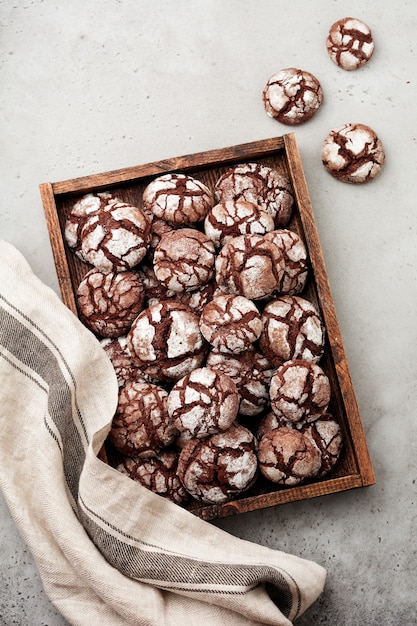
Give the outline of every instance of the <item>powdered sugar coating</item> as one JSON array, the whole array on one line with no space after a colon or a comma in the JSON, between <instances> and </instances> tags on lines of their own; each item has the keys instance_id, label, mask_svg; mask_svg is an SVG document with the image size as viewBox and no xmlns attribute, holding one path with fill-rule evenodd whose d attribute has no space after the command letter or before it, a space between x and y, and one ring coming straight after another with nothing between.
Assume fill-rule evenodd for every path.
<instances>
[{"instance_id":1,"label":"powdered sugar coating","mask_svg":"<svg viewBox=\"0 0 417 626\"><path fill-rule=\"evenodd\" d=\"M250 431L239 424L235 423L224 432L209 436L202 440L192 439L185 444L181 451L178 466L178 474L182 483L187 491L196 499L208 503L221 503L226 501L248 489L254 482L257 470L256 439Z\"/></svg>"},{"instance_id":2,"label":"powdered sugar coating","mask_svg":"<svg viewBox=\"0 0 417 626\"><path fill-rule=\"evenodd\" d=\"M244 200L258 205L272 216L276 228L285 226L291 218L294 200L292 187L288 178L276 170L258 163L244 163L227 170L216 182L214 193L219 203Z\"/></svg>"},{"instance_id":3,"label":"powdered sugar coating","mask_svg":"<svg viewBox=\"0 0 417 626\"><path fill-rule=\"evenodd\" d=\"M260 440L258 450L259 469L264 476L273 483L288 486L294 486L307 479L312 478L318 474L321 464L321 454L317 447L305 436L298 430L286 427L281 427L267 432Z\"/></svg>"},{"instance_id":4,"label":"powdered sugar coating","mask_svg":"<svg viewBox=\"0 0 417 626\"><path fill-rule=\"evenodd\" d=\"M66 220L64 231L64 237L69 247L73 249L76 254L80 257L80 248L81 244L80 235L82 228L89 217L93 214L102 211L110 201L117 201L110 192L100 192L98 193L89 193L80 198L73 206ZM80 260L83 260L82 255Z\"/></svg>"},{"instance_id":5,"label":"powdered sugar coating","mask_svg":"<svg viewBox=\"0 0 417 626\"><path fill-rule=\"evenodd\" d=\"M318 448L321 454L321 465L317 475L320 477L327 475L335 466L340 458L343 447L343 435L339 424L331 414L326 413L313 423L305 425L302 429L303 434Z\"/></svg>"},{"instance_id":6,"label":"powdered sugar coating","mask_svg":"<svg viewBox=\"0 0 417 626\"><path fill-rule=\"evenodd\" d=\"M128 348L135 362L151 377L163 381L176 381L197 367L201 365L206 353L206 344L199 328L199 319L188 306L171 300L165 300L142 311L133 323L128 335Z\"/></svg>"},{"instance_id":7,"label":"powdered sugar coating","mask_svg":"<svg viewBox=\"0 0 417 626\"><path fill-rule=\"evenodd\" d=\"M253 347L247 350L238 354L231 354L223 353L215 349L211 350L208 355L206 361L207 366L224 373L231 377L235 383L238 391L240 401L238 414L252 416L260 414L267 407L269 400L269 387L271 378L275 370L274 366L267 360L265 356Z\"/></svg>"},{"instance_id":8,"label":"powdered sugar coating","mask_svg":"<svg viewBox=\"0 0 417 626\"><path fill-rule=\"evenodd\" d=\"M248 234L252 233L262 235L274 229L274 219L268 212L256 204L243 200L229 200L215 205L208 213L204 222L204 229L207 236L213 241L214 245L218 248L234 237L243 234Z\"/></svg>"},{"instance_id":9,"label":"powdered sugar coating","mask_svg":"<svg viewBox=\"0 0 417 626\"><path fill-rule=\"evenodd\" d=\"M83 260L93 265L102 272L121 271L130 269L137 265L145 256L150 243L151 233L151 222L148 216L140 208L118 201L110 201L103 209L91 214L84 223L80 233L81 244L78 255Z\"/></svg>"},{"instance_id":10,"label":"powdered sugar coating","mask_svg":"<svg viewBox=\"0 0 417 626\"><path fill-rule=\"evenodd\" d=\"M268 80L263 92L263 101L266 112L272 117L284 124L291 125L297 125L305 122L312 118L320 107L323 101L323 92L319 81L314 75L307 71L294 68L287 68L279 71L272 76Z\"/></svg>"},{"instance_id":11,"label":"powdered sugar coating","mask_svg":"<svg viewBox=\"0 0 417 626\"><path fill-rule=\"evenodd\" d=\"M188 175L173 173L168 173L158 177L148 184L143 193L143 203L156 217L179 224L188 224L198 222L204 219L208 211L214 204L214 198L209 188L200 181Z\"/></svg>"},{"instance_id":12,"label":"powdered sugar coating","mask_svg":"<svg viewBox=\"0 0 417 626\"><path fill-rule=\"evenodd\" d=\"M76 295L80 319L88 328L101 337L115 337L125 334L129 329L132 323L142 309L144 298L144 291L139 274L134 271L104 273L92 268L80 283L77 290Z\"/></svg>"},{"instance_id":13,"label":"powdered sugar coating","mask_svg":"<svg viewBox=\"0 0 417 626\"><path fill-rule=\"evenodd\" d=\"M309 423L304 421L296 422L288 422L281 416L276 415L272 410L260 421L256 434L260 441L265 434L274 430L284 427L297 430L311 441L312 444L319 450L320 456L320 467L316 475L318 477L326 476L335 466L338 462L341 456L343 448L343 435L339 424L335 418L329 413L325 413L313 422Z\"/></svg>"},{"instance_id":14,"label":"powdered sugar coating","mask_svg":"<svg viewBox=\"0 0 417 626\"><path fill-rule=\"evenodd\" d=\"M334 63L345 70L351 71L359 68L366 64L372 56L374 51L374 42L370 28L363 22L356 18L347 17L337 21L331 27L326 41L326 45L329 56Z\"/></svg>"},{"instance_id":15,"label":"powdered sugar coating","mask_svg":"<svg viewBox=\"0 0 417 626\"><path fill-rule=\"evenodd\" d=\"M115 338L106 338L101 340L101 344L113 366L117 379L119 387L123 386L128 382L154 382L134 363L127 346L127 335L122 335Z\"/></svg>"},{"instance_id":16,"label":"powdered sugar coating","mask_svg":"<svg viewBox=\"0 0 417 626\"><path fill-rule=\"evenodd\" d=\"M167 403L168 393L162 388L151 383L129 382L120 390L118 404L109 435L109 439L120 452L129 456L138 456L144 458L155 456L158 452L172 443L178 433L167 411Z\"/></svg>"},{"instance_id":17,"label":"powdered sugar coating","mask_svg":"<svg viewBox=\"0 0 417 626\"><path fill-rule=\"evenodd\" d=\"M265 238L273 242L283 253L283 269L280 282L276 290L279 294L286 295L286 294L295 295L301 293L305 287L308 275L308 267L309 269L307 250L300 236L296 233L288 229L278 229L265 234Z\"/></svg>"},{"instance_id":18,"label":"powdered sugar coating","mask_svg":"<svg viewBox=\"0 0 417 626\"><path fill-rule=\"evenodd\" d=\"M234 421L237 415L239 403L239 398L236 386L232 379L226 375L206 367L194 370L175 384L169 394L167 404L168 412L178 430L189 438L200 438L226 430Z\"/></svg>"},{"instance_id":19,"label":"powdered sugar coating","mask_svg":"<svg viewBox=\"0 0 417 626\"><path fill-rule=\"evenodd\" d=\"M200 329L204 337L210 344L221 352L238 353L245 351L258 339L262 331L261 316L255 304L245 296L221 295L212 299L203 309L200 319Z\"/></svg>"},{"instance_id":20,"label":"powdered sugar coating","mask_svg":"<svg viewBox=\"0 0 417 626\"><path fill-rule=\"evenodd\" d=\"M254 234L240 235L232 239L222 247L216 259L215 265L216 273L216 280L218 284L227 286L234 295L241 295L252 300L260 300L269 297L279 285L283 270L283 255L277 246L263 236Z\"/></svg>"},{"instance_id":21,"label":"powdered sugar coating","mask_svg":"<svg viewBox=\"0 0 417 626\"><path fill-rule=\"evenodd\" d=\"M385 160L384 146L374 130L364 124L348 123L331 131L325 139L323 143L321 156L323 164L330 174L343 182L360 184L371 181L378 175Z\"/></svg>"},{"instance_id":22,"label":"powdered sugar coating","mask_svg":"<svg viewBox=\"0 0 417 626\"><path fill-rule=\"evenodd\" d=\"M271 379L270 393L271 408L277 416L291 422L311 422L318 418L327 410L330 400L331 393L329 380L321 367L314 363L301 360L291 360L278 367Z\"/></svg>"},{"instance_id":23,"label":"powdered sugar coating","mask_svg":"<svg viewBox=\"0 0 417 626\"><path fill-rule=\"evenodd\" d=\"M154 271L157 279L168 289L179 293L187 291L193 291L205 284L212 278L214 272L215 250L213 243L205 234L195 229L187 228L173 230L163 235L155 250L154 257Z\"/></svg>"},{"instance_id":24,"label":"powdered sugar coating","mask_svg":"<svg viewBox=\"0 0 417 626\"><path fill-rule=\"evenodd\" d=\"M312 362L318 362L324 353L325 330L320 316L313 303L299 296L288 296L279 297L267 303L262 313L263 330L260 339L260 346L266 357L278 367L285 361L293 359L302 359Z\"/></svg>"},{"instance_id":25,"label":"powdered sugar coating","mask_svg":"<svg viewBox=\"0 0 417 626\"><path fill-rule=\"evenodd\" d=\"M189 499L189 495L182 485L177 475L178 453L173 450L162 450L160 453L149 459L125 457L116 467L117 470L155 493L172 501L180 505L184 505Z\"/></svg>"}]
</instances>

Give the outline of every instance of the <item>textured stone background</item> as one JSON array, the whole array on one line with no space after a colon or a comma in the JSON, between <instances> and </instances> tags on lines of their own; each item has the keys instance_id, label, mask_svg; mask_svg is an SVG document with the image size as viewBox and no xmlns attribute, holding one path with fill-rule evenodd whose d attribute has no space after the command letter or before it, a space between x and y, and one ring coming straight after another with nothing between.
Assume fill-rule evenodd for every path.
<instances>
[{"instance_id":1,"label":"textured stone background","mask_svg":"<svg viewBox=\"0 0 417 626\"><path fill-rule=\"evenodd\" d=\"M417 588L415 531L417 503L416 351L417 259L417 222L416 197L417 7L414 1L360 0L283 1L279 0L101 0L62 2L55 0L0 0L0 133L2 149L0 184L0 237L13 243L26 257L37 275L57 291L58 287L38 187L39 183L60 180L284 134L290 130L265 115L260 97L265 81L280 68L295 66L312 72L321 82L326 100L314 119L295 129L353 380L377 480L375 486L216 521L219 526L243 538L320 562L329 572L324 593L297 625L410 626L415 623ZM45 597L34 563L1 498L0 503L0 625L62 626L64 622ZM381 176L367 186L351 186L338 182L325 172L320 160L321 142L331 129L346 122L362 122L374 128L385 145L387 157ZM324 42L331 23L349 15L364 20L372 29L377 49L370 63L356 72L341 71L328 58Z\"/></svg>"}]
</instances>

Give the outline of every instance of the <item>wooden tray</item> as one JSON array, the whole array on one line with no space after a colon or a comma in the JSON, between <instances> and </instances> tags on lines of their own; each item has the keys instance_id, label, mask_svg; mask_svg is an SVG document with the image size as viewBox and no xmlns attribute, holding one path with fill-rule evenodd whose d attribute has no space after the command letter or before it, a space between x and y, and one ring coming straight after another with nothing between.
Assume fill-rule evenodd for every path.
<instances>
[{"instance_id":1,"label":"wooden tray","mask_svg":"<svg viewBox=\"0 0 417 626\"><path fill-rule=\"evenodd\" d=\"M257 162L274 168L289 176L293 186L295 201L293 217L287 227L299 234L305 243L311 262L310 278L306 290L301 295L314 303L319 309L327 331L325 354L320 363L330 379L332 398L329 410L340 423L344 438L344 451L340 463L328 477L293 487L278 487L260 477L252 488L234 500L220 505L210 505L194 502L189 507L195 514L207 520L373 484L375 480L347 362L307 187L294 134L201 153L168 159L144 165L53 183L40 184L40 189L63 302L77 315L75 293L79 283L90 267L79 261L67 246L63 235L65 220L75 200L88 192L109 190L125 201L141 207L143 189L154 177L166 172L179 171L194 175L212 189L220 175L233 165L245 162Z\"/></svg>"}]
</instances>

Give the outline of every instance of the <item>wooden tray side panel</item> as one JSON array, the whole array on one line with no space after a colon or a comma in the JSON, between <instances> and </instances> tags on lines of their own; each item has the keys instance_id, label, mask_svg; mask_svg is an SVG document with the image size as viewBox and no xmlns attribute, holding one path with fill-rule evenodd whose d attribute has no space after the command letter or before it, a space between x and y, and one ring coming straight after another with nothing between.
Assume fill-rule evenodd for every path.
<instances>
[{"instance_id":1,"label":"wooden tray side panel","mask_svg":"<svg viewBox=\"0 0 417 626\"><path fill-rule=\"evenodd\" d=\"M67 259L66 251L60 225L55 197L51 183L45 183L40 185L40 192L45 214L57 275L58 281L60 287L62 299L65 305L77 315L77 310L72 281Z\"/></svg>"}]
</instances>

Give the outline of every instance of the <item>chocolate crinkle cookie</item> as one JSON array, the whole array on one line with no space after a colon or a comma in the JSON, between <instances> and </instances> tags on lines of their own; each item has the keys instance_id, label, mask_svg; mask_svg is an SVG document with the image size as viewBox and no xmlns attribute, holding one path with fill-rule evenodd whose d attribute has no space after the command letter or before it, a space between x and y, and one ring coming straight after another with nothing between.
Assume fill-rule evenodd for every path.
<instances>
[{"instance_id":1,"label":"chocolate crinkle cookie","mask_svg":"<svg viewBox=\"0 0 417 626\"><path fill-rule=\"evenodd\" d=\"M270 297L277 288L281 281L283 270L283 253L275 244L264 237L256 234L240 235L232 239L222 247L216 259L215 266L217 284L226 286L234 295L241 295L251 300L261 300Z\"/></svg>"},{"instance_id":2,"label":"chocolate crinkle cookie","mask_svg":"<svg viewBox=\"0 0 417 626\"><path fill-rule=\"evenodd\" d=\"M323 91L320 83L314 75L307 71L294 68L285 68L276 73L268 80L263 92L263 100L265 109L268 114L283 124L292 125L297 125L306 122L314 116L320 107L323 101Z\"/></svg>"},{"instance_id":3,"label":"chocolate crinkle cookie","mask_svg":"<svg viewBox=\"0 0 417 626\"><path fill-rule=\"evenodd\" d=\"M144 206L156 217L177 224L192 224L203 220L209 210L214 204L213 194L207 186L200 181L188 175L175 173L168 173L158 177L149 183L143 193Z\"/></svg>"},{"instance_id":4,"label":"chocolate crinkle cookie","mask_svg":"<svg viewBox=\"0 0 417 626\"><path fill-rule=\"evenodd\" d=\"M363 22L356 18L348 17L336 21L331 27L326 42L327 51L331 60L339 67L347 71L358 69L367 63L373 55L374 49L374 42L370 28Z\"/></svg>"},{"instance_id":5,"label":"chocolate crinkle cookie","mask_svg":"<svg viewBox=\"0 0 417 626\"><path fill-rule=\"evenodd\" d=\"M139 263L146 255L151 239L151 218L141 209L113 198L98 210L90 213L83 223L79 233L79 245L74 251L81 260L90 264L103 272L120 271L131 269Z\"/></svg>"},{"instance_id":6,"label":"chocolate crinkle cookie","mask_svg":"<svg viewBox=\"0 0 417 626\"><path fill-rule=\"evenodd\" d=\"M171 450L163 450L155 456L147 459L139 458L126 457L115 467L118 471L155 493L170 500L179 505L183 505L188 501L190 497L180 481L177 473L178 457L178 452Z\"/></svg>"},{"instance_id":7,"label":"chocolate crinkle cookie","mask_svg":"<svg viewBox=\"0 0 417 626\"><path fill-rule=\"evenodd\" d=\"M301 432L318 448L321 454L321 465L317 475L319 477L326 476L336 465L340 459L343 446L343 437L340 425L331 413L326 413L311 424L306 424L301 428Z\"/></svg>"},{"instance_id":8,"label":"chocolate crinkle cookie","mask_svg":"<svg viewBox=\"0 0 417 626\"><path fill-rule=\"evenodd\" d=\"M258 462L256 451L257 442L253 434L247 428L235 423L225 431L219 434L211 435L203 439L192 439L185 444L180 453L178 465L178 474L183 485L193 498L209 504L215 504L222 503L249 489L256 479Z\"/></svg>"},{"instance_id":9,"label":"chocolate crinkle cookie","mask_svg":"<svg viewBox=\"0 0 417 626\"><path fill-rule=\"evenodd\" d=\"M262 323L259 311L255 304L245 296L231 295L218 295L203 308L200 319L200 329L205 339L215 348L221 352L238 353L245 351L258 339L262 331Z\"/></svg>"},{"instance_id":10,"label":"chocolate crinkle cookie","mask_svg":"<svg viewBox=\"0 0 417 626\"><path fill-rule=\"evenodd\" d=\"M178 230L173 230L163 235L154 252L153 266L156 277L163 286L172 291L182 293L186 291L194 291L208 282L214 274L215 252L214 243L203 233L193 228L183 228Z\"/></svg>"},{"instance_id":11,"label":"chocolate crinkle cookie","mask_svg":"<svg viewBox=\"0 0 417 626\"><path fill-rule=\"evenodd\" d=\"M270 397L271 407L274 413L290 422L310 422L315 420L327 411L331 396L330 381L320 366L315 363L301 360L292 360L284 363L277 369L271 379L270 388Z\"/></svg>"},{"instance_id":12,"label":"chocolate crinkle cookie","mask_svg":"<svg viewBox=\"0 0 417 626\"><path fill-rule=\"evenodd\" d=\"M239 404L239 398L236 386L232 379L225 374L206 367L196 369L176 383L171 390L168 397L167 406L169 414L179 432L184 433L187 438L201 438L224 431L236 420Z\"/></svg>"},{"instance_id":13,"label":"chocolate crinkle cookie","mask_svg":"<svg viewBox=\"0 0 417 626\"><path fill-rule=\"evenodd\" d=\"M264 355L253 347L243 352L236 354L230 354L222 352L216 349L211 350L208 355L206 361L207 366L211 368L222 372L228 375L235 383L238 391L240 403L239 410L239 415L252 416L259 415L267 407L269 400L269 389L271 378L275 370L273 366Z\"/></svg>"},{"instance_id":14,"label":"chocolate crinkle cookie","mask_svg":"<svg viewBox=\"0 0 417 626\"><path fill-rule=\"evenodd\" d=\"M264 435L270 432L283 427L297 430L311 441L312 444L319 450L320 456L320 466L316 475L319 478L326 476L332 470L340 460L343 448L343 436L340 425L333 415L326 412L313 422L310 423L303 420L296 422L290 422L275 413L271 411L260 421L256 434L259 441L264 437Z\"/></svg>"},{"instance_id":15,"label":"chocolate crinkle cookie","mask_svg":"<svg viewBox=\"0 0 417 626\"><path fill-rule=\"evenodd\" d=\"M115 338L105 338L100 341L101 345L106 353L111 362L116 375L119 387L123 387L128 382L156 382L151 379L134 363L127 346L127 335L122 335Z\"/></svg>"},{"instance_id":16,"label":"chocolate crinkle cookie","mask_svg":"<svg viewBox=\"0 0 417 626\"><path fill-rule=\"evenodd\" d=\"M100 192L96 193L88 193L75 202L65 222L64 235L66 241L70 248L80 257L81 238L80 234L85 223L91 215L102 211L111 201L115 202L116 198L109 192Z\"/></svg>"},{"instance_id":17,"label":"chocolate crinkle cookie","mask_svg":"<svg viewBox=\"0 0 417 626\"><path fill-rule=\"evenodd\" d=\"M266 211L272 216L276 229L285 226L291 218L294 200L292 186L288 178L276 170L258 163L245 163L233 167L220 176L215 185L214 194L219 204L229 201L245 201L253 203Z\"/></svg>"},{"instance_id":18,"label":"chocolate crinkle cookie","mask_svg":"<svg viewBox=\"0 0 417 626\"><path fill-rule=\"evenodd\" d=\"M274 220L271 214L256 204L243 200L229 200L215 205L208 213L204 222L204 229L206 234L213 242L216 248L220 247L236 236L252 233L262 235L273 230L275 226Z\"/></svg>"},{"instance_id":19,"label":"chocolate crinkle cookie","mask_svg":"<svg viewBox=\"0 0 417 626\"><path fill-rule=\"evenodd\" d=\"M313 362L318 362L324 353L325 329L318 311L312 302L299 296L287 296L279 297L267 303L262 313L263 330L259 342L262 351L269 360L278 367L285 361L296 359L301 359Z\"/></svg>"},{"instance_id":20,"label":"chocolate crinkle cookie","mask_svg":"<svg viewBox=\"0 0 417 626\"><path fill-rule=\"evenodd\" d=\"M332 176L343 182L352 183L365 183L371 181L379 174L385 159L385 153L383 144L373 129L363 124L355 123L348 123L331 131L324 140L321 154L323 165Z\"/></svg>"},{"instance_id":21,"label":"chocolate crinkle cookie","mask_svg":"<svg viewBox=\"0 0 417 626\"><path fill-rule=\"evenodd\" d=\"M295 232L288 229L277 229L265 234L265 238L273 242L283 252L283 270L280 278L280 282L276 290L280 295L295 295L300 293L304 290L308 276L309 266L308 256L306 248L300 236Z\"/></svg>"},{"instance_id":22,"label":"chocolate crinkle cookie","mask_svg":"<svg viewBox=\"0 0 417 626\"><path fill-rule=\"evenodd\" d=\"M199 328L199 318L189 306L172 300L165 300L143 310L134 321L128 333L128 347L134 361L148 375L160 381L174 381L178 380L196 368L201 366L207 351L207 344L204 339Z\"/></svg>"},{"instance_id":23,"label":"chocolate crinkle cookie","mask_svg":"<svg viewBox=\"0 0 417 626\"><path fill-rule=\"evenodd\" d=\"M76 296L80 319L87 327L100 337L115 337L125 334L129 329L135 319L142 309L144 301L144 289L139 274L135 271L116 272L104 273L96 269L92 269L85 276L78 286Z\"/></svg>"},{"instance_id":24,"label":"chocolate crinkle cookie","mask_svg":"<svg viewBox=\"0 0 417 626\"><path fill-rule=\"evenodd\" d=\"M321 465L321 455L319 450L308 437L298 430L283 426L267 432L260 440L258 450L258 458L260 471L266 479L274 483L285 486L293 486L318 475Z\"/></svg>"},{"instance_id":25,"label":"chocolate crinkle cookie","mask_svg":"<svg viewBox=\"0 0 417 626\"><path fill-rule=\"evenodd\" d=\"M168 392L161 387L152 383L134 382L128 382L119 392L118 404L109 435L109 439L116 449L127 456L149 458L154 456L173 442L178 432L168 413L167 406Z\"/></svg>"}]
</instances>

